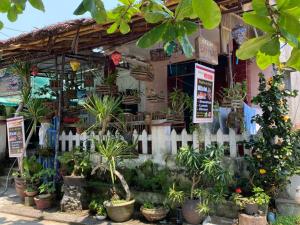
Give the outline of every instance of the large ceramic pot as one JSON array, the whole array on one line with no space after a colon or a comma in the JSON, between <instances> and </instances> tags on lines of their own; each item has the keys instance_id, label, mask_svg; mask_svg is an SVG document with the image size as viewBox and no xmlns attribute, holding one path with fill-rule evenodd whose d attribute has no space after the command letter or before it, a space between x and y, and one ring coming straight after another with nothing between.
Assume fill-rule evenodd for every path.
<instances>
[{"instance_id":1,"label":"large ceramic pot","mask_svg":"<svg viewBox=\"0 0 300 225\"><path fill-rule=\"evenodd\" d=\"M24 192L26 189L26 184L24 179L20 177L14 177L15 187L17 193L23 201L25 197L26 196Z\"/></svg>"},{"instance_id":2,"label":"large ceramic pot","mask_svg":"<svg viewBox=\"0 0 300 225\"><path fill-rule=\"evenodd\" d=\"M199 203L199 200L194 200L188 199L190 200L186 200L182 208L182 213L185 220L190 224L200 224L204 218L204 215L198 213L197 210L196 210Z\"/></svg>"},{"instance_id":3,"label":"large ceramic pot","mask_svg":"<svg viewBox=\"0 0 300 225\"><path fill-rule=\"evenodd\" d=\"M65 185L72 186L78 186L80 187L85 185L85 177L81 176L63 176L63 180Z\"/></svg>"},{"instance_id":4,"label":"large ceramic pot","mask_svg":"<svg viewBox=\"0 0 300 225\"><path fill-rule=\"evenodd\" d=\"M127 221L131 218L134 211L134 206L135 200L132 200L130 201L114 205L110 202L104 202L104 205L106 209L108 217L113 221L116 222L123 222Z\"/></svg>"},{"instance_id":5,"label":"large ceramic pot","mask_svg":"<svg viewBox=\"0 0 300 225\"><path fill-rule=\"evenodd\" d=\"M38 191L26 191L28 190L24 191L24 192L27 197L33 197L37 195L38 193Z\"/></svg>"},{"instance_id":6,"label":"large ceramic pot","mask_svg":"<svg viewBox=\"0 0 300 225\"><path fill-rule=\"evenodd\" d=\"M169 211L169 210L163 207L159 207L151 209L144 208L143 205L140 210L143 215L147 220L147 221L152 222L159 221L165 218Z\"/></svg>"},{"instance_id":7,"label":"large ceramic pot","mask_svg":"<svg viewBox=\"0 0 300 225\"><path fill-rule=\"evenodd\" d=\"M255 204L246 204L245 209L245 213L249 215L253 215L258 213L259 209L258 205L254 203Z\"/></svg>"},{"instance_id":8,"label":"large ceramic pot","mask_svg":"<svg viewBox=\"0 0 300 225\"><path fill-rule=\"evenodd\" d=\"M45 194L43 195L39 195L35 197L34 198L34 199L37 209L42 210L47 209L51 207L52 203L53 196L52 196L49 194Z\"/></svg>"}]
</instances>

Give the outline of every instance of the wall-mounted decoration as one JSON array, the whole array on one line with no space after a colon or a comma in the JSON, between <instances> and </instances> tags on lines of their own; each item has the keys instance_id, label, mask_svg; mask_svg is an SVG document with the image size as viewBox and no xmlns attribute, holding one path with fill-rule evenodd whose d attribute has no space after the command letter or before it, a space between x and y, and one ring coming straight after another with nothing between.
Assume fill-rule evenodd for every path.
<instances>
[{"instance_id":1,"label":"wall-mounted decoration","mask_svg":"<svg viewBox=\"0 0 300 225\"><path fill-rule=\"evenodd\" d=\"M247 35L247 29L246 27L241 25L238 25L232 29L232 35L233 39L237 42L237 44L241 45L246 39Z\"/></svg>"},{"instance_id":2,"label":"wall-mounted decoration","mask_svg":"<svg viewBox=\"0 0 300 225\"><path fill-rule=\"evenodd\" d=\"M208 63L214 65L218 65L218 46L214 43L200 36L195 39L196 53L196 58L200 61Z\"/></svg>"},{"instance_id":3,"label":"wall-mounted decoration","mask_svg":"<svg viewBox=\"0 0 300 225\"><path fill-rule=\"evenodd\" d=\"M111 54L111 58L114 64L115 65L119 65L122 58L121 52L120 54L118 51L116 51Z\"/></svg>"},{"instance_id":4,"label":"wall-mounted decoration","mask_svg":"<svg viewBox=\"0 0 300 225\"><path fill-rule=\"evenodd\" d=\"M0 70L0 96L8 96L19 95L22 87L22 83L20 77L17 75L12 74L9 70L5 69L1 69L3 70Z\"/></svg>"}]
</instances>

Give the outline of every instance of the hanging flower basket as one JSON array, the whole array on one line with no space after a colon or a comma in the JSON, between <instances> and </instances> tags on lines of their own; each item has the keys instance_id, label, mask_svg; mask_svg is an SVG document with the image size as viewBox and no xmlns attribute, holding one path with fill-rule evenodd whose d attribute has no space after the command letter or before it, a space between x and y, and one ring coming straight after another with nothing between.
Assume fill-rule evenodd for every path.
<instances>
[{"instance_id":1,"label":"hanging flower basket","mask_svg":"<svg viewBox=\"0 0 300 225\"><path fill-rule=\"evenodd\" d=\"M145 81L153 81L154 77L153 73L149 70L151 69L149 68L139 66L137 67L132 69L131 72L131 76L135 78L136 80Z\"/></svg>"},{"instance_id":2,"label":"hanging flower basket","mask_svg":"<svg viewBox=\"0 0 300 225\"><path fill-rule=\"evenodd\" d=\"M96 93L100 94L101 95L117 95L118 93L118 86L114 85L97 85L96 88Z\"/></svg>"},{"instance_id":3,"label":"hanging flower basket","mask_svg":"<svg viewBox=\"0 0 300 225\"><path fill-rule=\"evenodd\" d=\"M124 96L122 102L124 105L134 105L139 104L141 100L139 96L131 96L127 95L129 96Z\"/></svg>"},{"instance_id":4,"label":"hanging flower basket","mask_svg":"<svg viewBox=\"0 0 300 225\"><path fill-rule=\"evenodd\" d=\"M159 49L150 50L150 57L151 61L161 61L168 60L170 58L163 48L157 48Z\"/></svg>"}]
</instances>

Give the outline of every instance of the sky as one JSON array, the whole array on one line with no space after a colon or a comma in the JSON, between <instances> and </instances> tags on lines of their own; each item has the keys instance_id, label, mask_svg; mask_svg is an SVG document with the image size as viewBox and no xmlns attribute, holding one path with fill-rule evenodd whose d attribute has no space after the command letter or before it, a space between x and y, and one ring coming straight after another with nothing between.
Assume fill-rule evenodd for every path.
<instances>
[{"instance_id":1,"label":"sky","mask_svg":"<svg viewBox=\"0 0 300 225\"><path fill-rule=\"evenodd\" d=\"M78 16L73 15L74 10L75 10L82 0L43 0L45 6L46 12L44 13L33 8L27 3L26 9L23 14L19 16L16 22L12 23L7 20L6 15L0 13L0 19L4 24L4 28L0 32L0 40L4 40L12 37L17 36L24 32L29 32L35 29L38 29L48 25L72 19L81 18ZM110 9L117 5L118 0L103 0L106 8ZM80 17L90 17L89 13L87 13Z\"/></svg>"}]
</instances>

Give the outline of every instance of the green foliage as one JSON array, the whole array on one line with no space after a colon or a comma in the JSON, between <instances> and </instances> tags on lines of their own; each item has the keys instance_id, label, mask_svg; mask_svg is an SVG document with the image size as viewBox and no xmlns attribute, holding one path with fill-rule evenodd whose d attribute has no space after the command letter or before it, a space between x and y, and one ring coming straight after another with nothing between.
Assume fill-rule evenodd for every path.
<instances>
[{"instance_id":1,"label":"green foliage","mask_svg":"<svg viewBox=\"0 0 300 225\"><path fill-rule=\"evenodd\" d=\"M300 224L300 216L278 216L274 224L275 225L296 225Z\"/></svg>"},{"instance_id":2,"label":"green foliage","mask_svg":"<svg viewBox=\"0 0 300 225\"><path fill-rule=\"evenodd\" d=\"M103 205L103 201L98 200L95 199L90 202L89 207L90 213L99 215L100 216L105 216L106 214L106 210L104 206Z\"/></svg>"},{"instance_id":3,"label":"green foliage","mask_svg":"<svg viewBox=\"0 0 300 225\"><path fill-rule=\"evenodd\" d=\"M187 109L190 111L192 111L193 107L193 99L189 95L178 89L174 89L170 94L169 96L170 102L171 112L177 114L182 114Z\"/></svg>"},{"instance_id":4,"label":"green foliage","mask_svg":"<svg viewBox=\"0 0 300 225\"><path fill-rule=\"evenodd\" d=\"M39 193L42 194L50 194L54 193L56 189L55 190L55 185L53 181L49 182L45 182L40 185L38 189L39 189Z\"/></svg>"},{"instance_id":5,"label":"green foliage","mask_svg":"<svg viewBox=\"0 0 300 225\"><path fill-rule=\"evenodd\" d=\"M261 126L260 133L253 140L249 142L249 147L253 150L252 157L248 157L251 181L254 186L262 187L268 194L274 197L288 184L290 177L296 174L299 168L300 156L299 148L297 144L299 141L299 137L292 130L292 122L288 115L288 98L296 96L297 92L286 90L284 82L284 74L279 72L267 81L262 73L259 76L259 94L253 99L253 103L257 104L262 108L263 114L255 116L254 121Z\"/></svg>"},{"instance_id":6,"label":"green foliage","mask_svg":"<svg viewBox=\"0 0 300 225\"><path fill-rule=\"evenodd\" d=\"M184 202L185 198L185 194L184 191L180 191L176 190L175 185L174 183L173 186L169 188L168 194L167 196L168 200L171 204L171 207L176 207L181 206Z\"/></svg>"},{"instance_id":7,"label":"green foliage","mask_svg":"<svg viewBox=\"0 0 300 225\"><path fill-rule=\"evenodd\" d=\"M71 176L83 176L89 171L91 167L90 156L90 152L88 151L84 151L83 149L79 148L75 148L69 152L64 152L63 155L59 156L58 159L60 162L61 163L66 166L70 165L73 169L72 170Z\"/></svg>"},{"instance_id":8,"label":"green foliage","mask_svg":"<svg viewBox=\"0 0 300 225\"><path fill-rule=\"evenodd\" d=\"M148 202L144 202L143 207L146 209L154 209L155 207L155 206L152 202L146 201Z\"/></svg>"},{"instance_id":9,"label":"green foliage","mask_svg":"<svg viewBox=\"0 0 300 225\"><path fill-rule=\"evenodd\" d=\"M4 116L5 118L6 114L6 107L4 105L0 105L0 116Z\"/></svg>"},{"instance_id":10,"label":"green foliage","mask_svg":"<svg viewBox=\"0 0 300 225\"><path fill-rule=\"evenodd\" d=\"M89 113L96 117L96 124L89 129L97 127L99 124L101 125L103 134L105 132L108 126L108 124L111 120L112 118L116 118L116 115L120 112L121 98L116 98L109 96L99 97L95 95L94 95L89 98L86 101L83 106Z\"/></svg>"},{"instance_id":11,"label":"green foliage","mask_svg":"<svg viewBox=\"0 0 300 225\"><path fill-rule=\"evenodd\" d=\"M219 195L224 195L227 185L231 179L231 175L228 170L227 171L222 162L224 154L224 150L223 146L210 146L203 149L197 150L189 146L181 148L176 158L178 166L184 168L185 172L192 183L190 193L190 199L194 199L195 195L195 189L199 188L204 191L204 190L213 193L215 192L221 194Z\"/></svg>"},{"instance_id":12,"label":"green foliage","mask_svg":"<svg viewBox=\"0 0 300 225\"><path fill-rule=\"evenodd\" d=\"M249 197L244 197L240 194L236 193L233 195L233 199L236 205L240 207L240 208L244 208L247 204L256 204L260 206L268 206L271 198L270 197L270 196L266 194L262 188L258 187L254 187L252 191L253 195Z\"/></svg>"}]
</instances>

